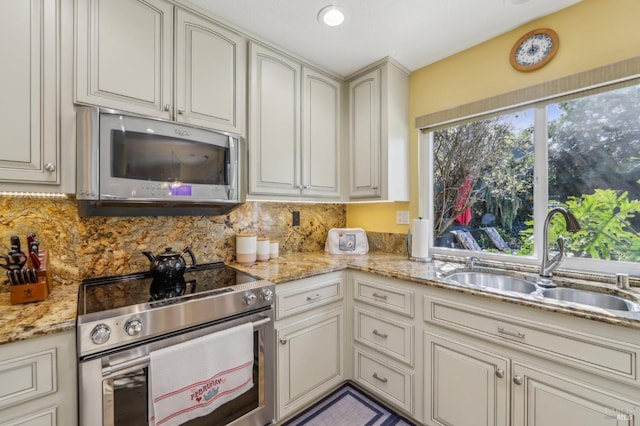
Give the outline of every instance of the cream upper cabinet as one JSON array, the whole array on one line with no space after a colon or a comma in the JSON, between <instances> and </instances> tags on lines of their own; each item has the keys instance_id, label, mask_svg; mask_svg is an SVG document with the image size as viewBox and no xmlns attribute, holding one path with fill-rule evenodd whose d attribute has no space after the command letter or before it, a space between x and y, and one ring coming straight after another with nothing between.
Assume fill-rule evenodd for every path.
<instances>
[{"instance_id":1,"label":"cream upper cabinet","mask_svg":"<svg viewBox=\"0 0 640 426\"><path fill-rule=\"evenodd\" d=\"M246 53L246 41L243 37L193 13L177 8L163 0L77 0L76 83L76 102L105 107L237 133L244 133Z\"/></svg>"},{"instance_id":2,"label":"cream upper cabinet","mask_svg":"<svg viewBox=\"0 0 640 426\"><path fill-rule=\"evenodd\" d=\"M289 196L314 198L321 197L340 198L340 148L340 107L341 99L340 82L306 67L300 63L280 53L252 42L250 46L250 77L249 100L250 105L249 124L250 194L273 196Z\"/></svg>"},{"instance_id":3,"label":"cream upper cabinet","mask_svg":"<svg viewBox=\"0 0 640 426\"><path fill-rule=\"evenodd\" d=\"M172 86L173 42L173 5L161 0L112 0L108 1L90 0L77 0L76 88L75 101L126 111L170 119L173 107Z\"/></svg>"},{"instance_id":4,"label":"cream upper cabinet","mask_svg":"<svg viewBox=\"0 0 640 426\"><path fill-rule=\"evenodd\" d=\"M385 60L348 80L349 162L349 197L353 200L376 200L409 201L409 163L408 72L393 62Z\"/></svg>"},{"instance_id":5,"label":"cream upper cabinet","mask_svg":"<svg viewBox=\"0 0 640 426\"><path fill-rule=\"evenodd\" d=\"M216 25L205 19L178 8L176 16L175 36L176 40L176 79L175 88L176 120L185 123L237 133L244 133L246 70L246 40L237 34Z\"/></svg>"},{"instance_id":6,"label":"cream upper cabinet","mask_svg":"<svg viewBox=\"0 0 640 426\"><path fill-rule=\"evenodd\" d=\"M302 145L302 178L303 194L309 196L340 198L340 169L341 95L341 82L303 66Z\"/></svg>"},{"instance_id":7,"label":"cream upper cabinet","mask_svg":"<svg viewBox=\"0 0 640 426\"><path fill-rule=\"evenodd\" d=\"M2 190L17 190L8 185L14 183L33 183L60 184L60 135L58 86L59 24L60 3L55 1L33 0L13 0L3 2L0 20L0 55L3 59L3 77L0 81L0 126L3 130L3 136L0 140L0 182L7 182L0 185Z\"/></svg>"}]
</instances>

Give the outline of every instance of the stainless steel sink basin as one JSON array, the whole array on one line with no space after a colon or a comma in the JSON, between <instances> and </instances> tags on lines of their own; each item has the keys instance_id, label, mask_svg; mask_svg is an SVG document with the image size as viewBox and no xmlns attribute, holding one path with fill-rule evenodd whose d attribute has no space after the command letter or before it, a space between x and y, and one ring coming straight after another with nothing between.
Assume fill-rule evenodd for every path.
<instances>
[{"instance_id":1,"label":"stainless steel sink basin","mask_svg":"<svg viewBox=\"0 0 640 426\"><path fill-rule=\"evenodd\" d=\"M463 272L455 272L445 277L447 280L466 285L478 287L523 293L533 293L537 288L535 283L506 275L488 272L474 271L465 271Z\"/></svg>"},{"instance_id":2,"label":"stainless steel sink basin","mask_svg":"<svg viewBox=\"0 0 640 426\"><path fill-rule=\"evenodd\" d=\"M629 311L633 310L634 303L615 295L600 293L592 291L569 288L558 288L543 289L542 295L547 298L587 305L607 309L622 311Z\"/></svg>"}]
</instances>

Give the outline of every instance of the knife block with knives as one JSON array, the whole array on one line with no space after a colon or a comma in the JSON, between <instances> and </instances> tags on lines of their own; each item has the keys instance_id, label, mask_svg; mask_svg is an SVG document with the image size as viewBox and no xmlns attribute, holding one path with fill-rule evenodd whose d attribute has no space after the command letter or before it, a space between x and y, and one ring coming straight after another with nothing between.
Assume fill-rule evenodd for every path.
<instances>
[{"instance_id":1,"label":"knife block with knives","mask_svg":"<svg viewBox=\"0 0 640 426\"><path fill-rule=\"evenodd\" d=\"M51 290L51 269L49 265L49 254L48 250L41 250L36 253L32 252L24 267L15 272L24 273L30 269L36 271L37 281L26 284L11 284L11 304L16 305L22 303L40 302L48 297Z\"/></svg>"}]
</instances>

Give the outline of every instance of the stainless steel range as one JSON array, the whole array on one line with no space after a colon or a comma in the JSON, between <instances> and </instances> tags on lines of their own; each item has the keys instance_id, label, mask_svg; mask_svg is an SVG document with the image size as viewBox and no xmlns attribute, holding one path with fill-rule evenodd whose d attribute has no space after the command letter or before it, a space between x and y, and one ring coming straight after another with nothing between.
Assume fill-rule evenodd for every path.
<instances>
[{"instance_id":1,"label":"stainless steel range","mask_svg":"<svg viewBox=\"0 0 640 426\"><path fill-rule=\"evenodd\" d=\"M79 294L77 326L77 342L79 366L80 425L149 425L149 360L151 352L250 322L254 325L254 348L253 387L245 393L217 408L209 415L189 421L187 425L242 425L261 426L272 423L275 417L274 384L274 341L273 312L274 286L270 282L261 280L219 263L191 266L185 270L183 278L169 283L155 281L149 272L88 280L82 283Z\"/></svg>"}]
</instances>

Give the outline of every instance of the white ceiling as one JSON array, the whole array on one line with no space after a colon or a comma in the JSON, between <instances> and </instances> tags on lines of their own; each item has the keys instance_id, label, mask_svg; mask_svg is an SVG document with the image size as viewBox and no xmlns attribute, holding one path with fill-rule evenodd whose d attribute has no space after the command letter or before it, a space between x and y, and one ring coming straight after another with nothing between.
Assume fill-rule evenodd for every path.
<instances>
[{"instance_id":1,"label":"white ceiling","mask_svg":"<svg viewBox=\"0 0 640 426\"><path fill-rule=\"evenodd\" d=\"M582 0L530 0L521 4L522 0L190 0L195 4L247 32L342 76L346 76L369 64L388 55L412 71L497 36L531 21L576 3ZM343 26L332 28L320 25L317 20L318 11L330 4L342 6L348 16Z\"/></svg>"}]
</instances>

